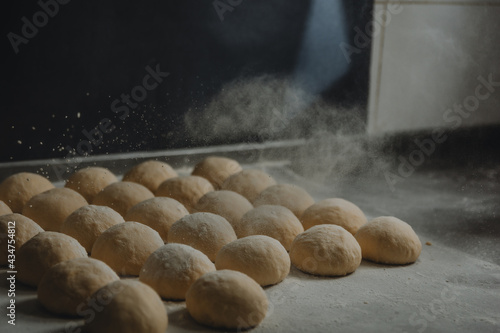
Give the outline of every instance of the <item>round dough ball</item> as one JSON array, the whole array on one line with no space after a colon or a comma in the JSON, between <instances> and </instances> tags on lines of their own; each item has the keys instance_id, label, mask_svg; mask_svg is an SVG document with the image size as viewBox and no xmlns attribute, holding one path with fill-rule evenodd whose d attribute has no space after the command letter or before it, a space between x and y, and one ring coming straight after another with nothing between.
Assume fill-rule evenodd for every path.
<instances>
[{"instance_id":1,"label":"round dough ball","mask_svg":"<svg viewBox=\"0 0 500 333\"><path fill-rule=\"evenodd\" d=\"M292 264L302 271L311 274L326 276L343 276L355 271L360 264L362 259L360 247L354 236L343 228L336 225L326 224L312 227L296 237L291 247L290 256Z\"/></svg>"},{"instance_id":2,"label":"round dough ball","mask_svg":"<svg viewBox=\"0 0 500 333\"><path fill-rule=\"evenodd\" d=\"M214 263L218 251L225 245L237 239L235 232L227 220L223 217L215 214L207 213L196 213L185 216L173 224L169 230L168 239L168 243L178 243L188 245L202 252Z\"/></svg>"},{"instance_id":3,"label":"round dough ball","mask_svg":"<svg viewBox=\"0 0 500 333\"><path fill-rule=\"evenodd\" d=\"M309 207L314 204L314 200L303 188L290 184L277 184L269 187L260 193L253 203L255 207L263 205L278 205L283 206L291 210L297 218L300 218L305 210Z\"/></svg>"},{"instance_id":4,"label":"round dough ball","mask_svg":"<svg viewBox=\"0 0 500 333\"><path fill-rule=\"evenodd\" d=\"M27 202L22 212L23 215L30 218L41 226L45 231L60 231L62 225L67 217L77 209L88 204L84 197L77 192L68 188L55 188L33 196L28 202Z\"/></svg>"},{"instance_id":5,"label":"round dough ball","mask_svg":"<svg viewBox=\"0 0 500 333\"><path fill-rule=\"evenodd\" d=\"M95 317L91 320L85 323L83 330L88 333L136 333L140 332L157 333L163 333L167 330L168 322L168 316L164 305L157 293L150 287L143 283L135 280L120 280L110 283L100 289L93 294L91 298L103 311L93 311Z\"/></svg>"},{"instance_id":6,"label":"round dough ball","mask_svg":"<svg viewBox=\"0 0 500 333\"><path fill-rule=\"evenodd\" d=\"M58 263L51 267L42 278L38 286L38 301L49 311L56 314L74 316L83 316L85 313L83 306L91 295L100 288L114 281L119 280L118 276L111 268L101 261L90 258L78 258Z\"/></svg>"},{"instance_id":7,"label":"round dough ball","mask_svg":"<svg viewBox=\"0 0 500 333\"><path fill-rule=\"evenodd\" d=\"M143 265L146 260L155 250L164 245L162 240L157 231L141 223L135 222L123 222L109 228L100 235L95 242L92 249L92 257L103 261L111 267L116 272L121 275L134 275L138 276Z\"/></svg>"},{"instance_id":8,"label":"round dough ball","mask_svg":"<svg viewBox=\"0 0 500 333\"><path fill-rule=\"evenodd\" d=\"M168 164L164 162L154 160L150 160L141 163L135 166L126 173L123 177L123 181L128 181L137 183L142 185L149 189L151 192L155 192L158 188L161 183L166 180L170 178L177 177L177 172Z\"/></svg>"},{"instance_id":9,"label":"round dough ball","mask_svg":"<svg viewBox=\"0 0 500 333\"><path fill-rule=\"evenodd\" d=\"M6 203L14 213L21 213L26 203L35 195L54 188L54 185L46 178L33 173L22 172L10 176L0 183L0 199Z\"/></svg>"},{"instance_id":10,"label":"round dough ball","mask_svg":"<svg viewBox=\"0 0 500 333\"><path fill-rule=\"evenodd\" d=\"M238 226L238 237L244 237L252 235L265 235L273 238L279 241L287 251L289 251L292 243L296 236L304 231L304 229L302 225L295 215L287 207L272 205L262 205L251 210L242 217Z\"/></svg>"},{"instance_id":11,"label":"round dough ball","mask_svg":"<svg viewBox=\"0 0 500 333\"><path fill-rule=\"evenodd\" d=\"M151 286L162 298L177 300L184 300L186 293L189 288L198 278L207 273L215 270L215 266L205 254L187 245L173 243L164 245L151 254L142 268L140 273L139 280Z\"/></svg>"},{"instance_id":12,"label":"round dough ball","mask_svg":"<svg viewBox=\"0 0 500 333\"><path fill-rule=\"evenodd\" d=\"M11 214L13 213L9 206L2 201L0 199L0 216L2 215Z\"/></svg>"},{"instance_id":13,"label":"round dough ball","mask_svg":"<svg viewBox=\"0 0 500 333\"><path fill-rule=\"evenodd\" d=\"M87 253L91 253L93 245L97 238L106 230L112 226L125 221L122 216L112 209L105 206L87 205L78 209L66 218L61 228L61 232L74 238L86 249Z\"/></svg>"},{"instance_id":14,"label":"round dough ball","mask_svg":"<svg viewBox=\"0 0 500 333\"><path fill-rule=\"evenodd\" d=\"M39 225L32 220L20 214L14 213L0 216L0 265L6 265L8 262L8 256L13 254L8 252L9 246L8 248L10 237L9 229L15 230L14 236L15 244L9 244L14 246L15 251L14 256L24 243L39 233L44 231ZM14 229L8 227L14 225Z\"/></svg>"},{"instance_id":15,"label":"round dough ball","mask_svg":"<svg viewBox=\"0 0 500 333\"><path fill-rule=\"evenodd\" d=\"M191 213L195 213L194 207L201 197L207 193L214 191L214 188L208 180L202 177L196 176L185 176L172 178L165 181L160 185L155 193L156 197L169 197L178 201L184 205L187 210Z\"/></svg>"},{"instance_id":16,"label":"round dough ball","mask_svg":"<svg viewBox=\"0 0 500 333\"><path fill-rule=\"evenodd\" d=\"M39 283L46 271L56 264L68 260L76 258L87 258L87 253L83 247L73 238L62 233L46 231L47 232L41 232L26 242L19 250L16 255L16 262L17 276L18 280L28 285L36 287Z\"/></svg>"},{"instance_id":17,"label":"round dough ball","mask_svg":"<svg viewBox=\"0 0 500 333\"><path fill-rule=\"evenodd\" d=\"M172 224L181 218L189 214L189 213L181 203L173 199L165 197L156 197L141 202L135 205L129 210L125 216L125 220L139 222L144 224L152 228L157 231L164 242L166 242L168 237L168 232Z\"/></svg>"},{"instance_id":18,"label":"round dough ball","mask_svg":"<svg viewBox=\"0 0 500 333\"><path fill-rule=\"evenodd\" d=\"M143 201L154 197L153 193L145 187L137 183L124 181L122 182L117 182L109 185L105 188L96 196L92 202L93 205L107 206L117 211L120 215L124 216L130 208L136 204Z\"/></svg>"},{"instance_id":19,"label":"round dough ball","mask_svg":"<svg viewBox=\"0 0 500 333\"><path fill-rule=\"evenodd\" d=\"M213 186L216 190L220 189L224 181L230 176L242 170L242 168L238 162L232 159L223 157L211 156L206 158L197 164L192 171L192 175L199 176L203 177L210 181Z\"/></svg>"},{"instance_id":20,"label":"round dough ball","mask_svg":"<svg viewBox=\"0 0 500 333\"><path fill-rule=\"evenodd\" d=\"M244 214L253 209L252 204L244 197L237 193L232 191L221 190L219 191L209 192L200 199L195 207L196 210L200 212L207 212L219 215L225 218L233 227L238 237L242 237L238 233L240 221Z\"/></svg>"},{"instance_id":21,"label":"round dough ball","mask_svg":"<svg viewBox=\"0 0 500 333\"><path fill-rule=\"evenodd\" d=\"M95 196L110 184L118 181L117 177L108 169L100 167L87 167L87 168L79 170L72 174L66 182L65 187L69 188L81 194L88 202L92 202Z\"/></svg>"},{"instance_id":22,"label":"round dough ball","mask_svg":"<svg viewBox=\"0 0 500 333\"><path fill-rule=\"evenodd\" d=\"M346 200L339 198L329 198L321 201L309 207L303 214L300 220L305 230L307 230L315 225L326 224L330 224L339 225L354 235L359 229L363 225L368 221L360 208L354 204Z\"/></svg>"},{"instance_id":23,"label":"round dough ball","mask_svg":"<svg viewBox=\"0 0 500 333\"><path fill-rule=\"evenodd\" d=\"M407 264L415 262L421 253L422 247L421 243L417 235L409 224L401 220L391 216L382 216L372 220L360 228L355 236L362 249L362 255L364 259L379 263L390 264Z\"/></svg>"},{"instance_id":24,"label":"round dough ball","mask_svg":"<svg viewBox=\"0 0 500 333\"><path fill-rule=\"evenodd\" d=\"M268 306L267 296L261 286L248 276L240 272L229 270L217 270L219 271L209 272L201 277L191 286L186 295L186 306L189 313L197 322L214 328L235 329L242 330L256 326L265 318Z\"/></svg>"},{"instance_id":25,"label":"round dough ball","mask_svg":"<svg viewBox=\"0 0 500 333\"><path fill-rule=\"evenodd\" d=\"M246 274L252 278L262 286L272 285L281 282L288 274L290 270L290 258L286 249L282 246L280 242L270 237L262 235L255 235L241 238L226 245L218 252L215 262L215 265L218 270L227 269L238 271Z\"/></svg>"},{"instance_id":26,"label":"round dough ball","mask_svg":"<svg viewBox=\"0 0 500 333\"><path fill-rule=\"evenodd\" d=\"M226 179L222 185L221 189L233 191L243 196L252 203L256 199L261 192L270 186L278 184L269 174L268 174L263 171L254 169L250 169L246 170L243 170L233 175Z\"/></svg>"}]
</instances>

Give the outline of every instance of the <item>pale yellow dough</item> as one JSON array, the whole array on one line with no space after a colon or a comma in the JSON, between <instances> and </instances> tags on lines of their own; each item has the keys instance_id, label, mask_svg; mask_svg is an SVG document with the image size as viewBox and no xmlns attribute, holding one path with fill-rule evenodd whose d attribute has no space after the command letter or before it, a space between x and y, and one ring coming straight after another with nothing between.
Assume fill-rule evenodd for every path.
<instances>
[{"instance_id":1,"label":"pale yellow dough","mask_svg":"<svg viewBox=\"0 0 500 333\"><path fill-rule=\"evenodd\" d=\"M72 189L81 194L88 202L92 202L95 196L107 186L118 181L117 177L108 169L100 167L86 167L88 168L81 169L72 174L66 182L65 187Z\"/></svg>"},{"instance_id":2,"label":"pale yellow dough","mask_svg":"<svg viewBox=\"0 0 500 333\"><path fill-rule=\"evenodd\" d=\"M102 233L95 242L92 249L92 257L101 260L110 266L116 272L120 275L133 275L138 276L143 265L147 258L156 250L164 244L157 231L141 223L128 221L113 226Z\"/></svg>"},{"instance_id":3,"label":"pale yellow dough","mask_svg":"<svg viewBox=\"0 0 500 333\"><path fill-rule=\"evenodd\" d=\"M215 262L215 265L218 270L229 269L244 273L252 278L262 286L272 285L281 282L288 274L290 270L290 258L286 250L279 241L267 236L258 235L241 238L226 245L218 252Z\"/></svg>"},{"instance_id":4,"label":"pale yellow dough","mask_svg":"<svg viewBox=\"0 0 500 333\"><path fill-rule=\"evenodd\" d=\"M38 234L30 239L17 252L16 259L17 279L25 284L36 287L39 283L43 276L50 268L58 263L75 258L87 258L87 253L83 247L73 238L64 234L56 232L46 231Z\"/></svg>"},{"instance_id":5,"label":"pale yellow dough","mask_svg":"<svg viewBox=\"0 0 500 333\"><path fill-rule=\"evenodd\" d=\"M6 265L8 262L8 255L11 255L11 259L15 266L15 256L20 247L30 239L44 230L36 223L32 220L20 214L14 213L0 216L0 265ZM13 234L15 243L12 245L12 238L7 236ZM8 252L13 248L8 246L9 244L14 246L14 252ZM14 233L8 233L9 229L15 231ZM9 228L9 226L14 226L14 228Z\"/></svg>"},{"instance_id":6,"label":"pale yellow dough","mask_svg":"<svg viewBox=\"0 0 500 333\"><path fill-rule=\"evenodd\" d=\"M125 216L125 220L139 222L144 224L152 228L157 231L165 243L168 237L168 232L172 224L181 218L189 214L185 207L181 203L174 199L165 197L156 197L141 202L135 205L129 210Z\"/></svg>"},{"instance_id":7,"label":"pale yellow dough","mask_svg":"<svg viewBox=\"0 0 500 333\"><path fill-rule=\"evenodd\" d=\"M61 232L75 238L85 248L88 253L91 253L93 245L97 238L106 230L112 226L125 221L122 216L112 209L105 206L87 205L78 209L66 218L61 228Z\"/></svg>"},{"instance_id":8,"label":"pale yellow dough","mask_svg":"<svg viewBox=\"0 0 500 333\"><path fill-rule=\"evenodd\" d=\"M11 214L13 213L9 206L2 201L0 199L0 216L2 215Z\"/></svg>"},{"instance_id":9,"label":"pale yellow dough","mask_svg":"<svg viewBox=\"0 0 500 333\"><path fill-rule=\"evenodd\" d=\"M186 306L189 313L196 321L204 325L216 328L244 330L256 326L265 318L268 306L267 296L261 286L248 276L240 272L229 270L218 270L204 275L200 278L191 286L186 295Z\"/></svg>"},{"instance_id":10,"label":"pale yellow dough","mask_svg":"<svg viewBox=\"0 0 500 333\"><path fill-rule=\"evenodd\" d=\"M343 228L336 225L326 224L312 227L296 237L292 244L290 252L290 256L292 264L302 271L315 275L328 276L343 276L355 271L362 261L361 249L354 236Z\"/></svg>"},{"instance_id":11,"label":"pale yellow dough","mask_svg":"<svg viewBox=\"0 0 500 333\"><path fill-rule=\"evenodd\" d=\"M309 207L302 215L300 219L305 230L306 230L316 225L325 224L334 224L342 227L354 235L359 229L363 225L368 221L360 208L351 202L340 198L329 198L321 201Z\"/></svg>"},{"instance_id":12,"label":"pale yellow dough","mask_svg":"<svg viewBox=\"0 0 500 333\"><path fill-rule=\"evenodd\" d=\"M41 226L45 231L60 231L62 225L67 217L77 209L88 204L84 197L77 192L68 188L55 188L33 196L26 204L23 210L22 214L30 218Z\"/></svg>"},{"instance_id":13,"label":"pale yellow dough","mask_svg":"<svg viewBox=\"0 0 500 333\"><path fill-rule=\"evenodd\" d=\"M382 216L372 220L359 229L355 236L356 239L361 246L363 258L374 262L388 264L407 264L415 262L421 253L422 247L421 243L417 235L409 224L397 218L390 216Z\"/></svg>"},{"instance_id":14,"label":"pale yellow dough","mask_svg":"<svg viewBox=\"0 0 500 333\"><path fill-rule=\"evenodd\" d=\"M118 276L111 268L101 261L90 258L77 258L58 263L51 267L42 278L38 286L37 292L39 301L46 309L55 314L73 316L83 316L85 313L85 305L89 297L100 288L113 281L119 280Z\"/></svg>"},{"instance_id":15,"label":"pale yellow dough","mask_svg":"<svg viewBox=\"0 0 500 333\"><path fill-rule=\"evenodd\" d=\"M269 187L260 193L253 203L255 207L263 205L278 205L283 206L291 210L295 215L299 219L307 208L314 204L314 200L303 188L289 184L278 184Z\"/></svg>"},{"instance_id":16,"label":"pale yellow dough","mask_svg":"<svg viewBox=\"0 0 500 333\"><path fill-rule=\"evenodd\" d=\"M205 178L197 176L183 176L179 177L171 178L165 181L160 185L155 193L156 197L169 197L177 200L184 205L187 210L191 213L195 212L194 208L199 199L208 192L214 191L213 185Z\"/></svg>"},{"instance_id":17,"label":"pale yellow dough","mask_svg":"<svg viewBox=\"0 0 500 333\"><path fill-rule=\"evenodd\" d=\"M142 185L132 182L122 181L124 182L117 182L109 185L105 188L96 196L92 202L93 205L108 206L116 211L124 217L128 210L138 203L154 197L152 192Z\"/></svg>"},{"instance_id":18,"label":"pale yellow dough","mask_svg":"<svg viewBox=\"0 0 500 333\"><path fill-rule=\"evenodd\" d=\"M171 243L161 247L149 256L141 270L139 277L140 281L145 283L152 287L160 296L167 299L184 300L187 291L192 284L200 277L204 274L215 270L215 266L205 254L189 246L182 244Z\"/></svg>"},{"instance_id":19,"label":"pale yellow dough","mask_svg":"<svg viewBox=\"0 0 500 333\"><path fill-rule=\"evenodd\" d=\"M237 239L233 229L227 220L221 216L209 213L195 213L182 218L171 226L168 236L168 243L179 243L191 246L196 249L202 252L213 262L219 250L225 245Z\"/></svg>"},{"instance_id":20,"label":"pale yellow dough","mask_svg":"<svg viewBox=\"0 0 500 333\"><path fill-rule=\"evenodd\" d=\"M135 166L126 173L123 177L123 181L128 181L138 183L144 186L154 193L162 182L170 178L177 177L177 172L168 164L164 162L154 160L150 160L141 163Z\"/></svg>"},{"instance_id":21,"label":"pale yellow dough","mask_svg":"<svg viewBox=\"0 0 500 333\"><path fill-rule=\"evenodd\" d=\"M277 184L275 180L268 174L263 171L255 169L249 169L247 170L243 170L233 175L226 179L222 185L221 189L228 190L236 192L240 194L246 198L251 202L255 200L261 192L270 186Z\"/></svg>"},{"instance_id":22,"label":"pale yellow dough","mask_svg":"<svg viewBox=\"0 0 500 333\"><path fill-rule=\"evenodd\" d=\"M242 170L240 164L236 161L232 159L223 157L211 156L206 158L197 164L192 171L192 175L199 176L203 177L210 181L213 186L216 190L220 189L224 181L230 176Z\"/></svg>"},{"instance_id":23,"label":"pale yellow dough","mask_svg":"<svg viewBox=\"0 0 500 333\"><path fill-rule=\"evenodd\" d=\"M26 203L35 195L54 188L54 185L46 178L33 173L21 172L8 177L0 183L0 199L7 204L14 213L21 213Z\"/></svg>"},{"instance_id":24,"label":"pale yellow dough","mask_svg":"<svg viewBox=\"0 0 500 333\"><path fill-rule=\"evenodd\" d=\"M83 331L87 333L163 333L167 330L168 322L168 316L164 305L157 293L149 286L141 282L133 280L120 280L110 283L98 290L91 297L97 304L102 311L94 311L95 317L84 324Z\"/></svg>"}]
</instances>

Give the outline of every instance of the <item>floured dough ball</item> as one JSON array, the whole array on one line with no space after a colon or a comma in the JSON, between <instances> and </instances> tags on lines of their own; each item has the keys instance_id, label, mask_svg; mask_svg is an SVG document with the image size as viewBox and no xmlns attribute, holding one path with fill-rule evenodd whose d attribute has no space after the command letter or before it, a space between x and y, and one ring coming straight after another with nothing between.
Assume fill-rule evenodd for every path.
<instances>
[{"instance_id":1,"label":"floured dough ball","mask_svg":"<svg viewBox=\"0 0 500 333\"><path fill-rule=\"evenodd\" d=\"M41 226L45 231L60 231L62 225L67 217L77 209L88 204L84 197L77 192L68 188L55 188L33 196L26 204L22 212L22 214L30 218Z\"/></svg>"},{"instance_id":2,"label":"floured dough ball","mask_svg":"<svg viewBox=\"0 0 500 333\"><path fill-rule=\"evenodd\" d=\"M213 262L219 250L225 245L237 239L233 229L227 220L223 217L215 214L207 213L195 213L182 218L171 226L168 236L168 243L178 243L188 245L202 252Z\"/></svg>"},{"instance_id":3,"label":"floured dough ball","mask_svg":"<svg viewBox=\"0 0 500 333\"><path fill-rule=\"evenodd\" d=\"M169 197L178 201L184 205L187 210L191 213L195 213L194 207L201 197L207 193L214 191L214 188L208 180L202 177L196 176L182 176L168 179L161 184L155 193L156 197Z\"/></svg>"},{"instance_id":4,"label":"floured dough ball","mask_svg":"<svg viewBox=\"0 0 500 333\"><path fill-rule=\"evenodd\" d=\"M314 204L314 200L303 188L290 184L277 184L269 187L260 193L253 203L255 207L263 205L278 205L283 206L291 210L297 218L300 218L305 210L309 207Z\"/></svg>"},{"instance_id":5,"label":"floured dough ball","mask_svg":"<svg viewBox=\"0 0 500 333\"><path fill-rule=\"evenodd\" d=\"M8 262L8 255L12 255L15 263L15 256L20 247L30 239L39 233L44 231L39 225L32 220L20 214L14 213L0 216L0 265L6 265ZM14 239L15 243L10 245L14 246L15 253L7 251L10 249L9 244L9 239Z\"/></svg>"},{"instance_id":6,"label":"floured dough ball","mask_svg":"<svg viewBox=\"0 0 500 333\"><path fill-rule=\"evenodd\" d=\"M192 284L200 277L204 274L215 270L215 266L205 254L187 245L173 243L164 245L151 254L142 268L140 273L139 280L151 286L162 298L177 300L184 300L187 291Z\"/></svg>"},{"instance_id":7,"label":"floured dough ball","mask_svg":"<svg viewBox=\"0 0 500 333\"><path fill-rule=\"evenodd\" d=\"M36 287L39 283L46 271L56 264L68 260L76 258L87 258L87 253L83 247L73 238L67 235L61 233L48 231L50 232L42 232L33 237L24 244L19 250L16 255L17 278L25 284Z\"/></svg>"},{"instance_id":8,"label":"floured dough ball","mask_svg":"<svg viewBox=\"0 0 500 333\"><path fill-rule=\"evenodd\" d=\"M343 228L336 225L326 224L312 227L296 237L291 247L290 256L292 264L302 271L315 275L330 276L343 276L355 271L360 264L362 259L360 247L354 236Z\"/></svg>"},{"instance_id":9,"label":"floured dough ball","mask_svg":"<svg viewBox=\"0 0 500 333\"><path fill-rule=\"evenodd\" d=\"M246 170L243 170L229 177L225 181L222 185L221 189L233 191L242 195L248 200L252 202L256 199L261 192L270 186L277 184L275 180L268 174L263 171L254 169L250 169Z\"/></svg>"},{"instance_id":10,"label":"floured dough ball","mask_svg":"<svg viewBox=\"0 0 500 333\"><path fill-rule=\"evenodd\" d=\"M42 278L38 286L38 300L46 309L55 314L74 316L82 316L86 314L84 306L90 296L100 288L114 281L119 280L118 276L111 268L101 261L90 258L78 258L61 262L51 267Z\"/></svg>"},{"instance_id":11,"label":"floured dough ball","mask_svg":"<svg viewBox=\"0 0 500 333\"><path fill-rule=\"evenodd\" d=\"M47 179L39 175L32 173L22 172L10 176L0 183L0 199L6 203L14 213L21 213L26 203L35 195L54 188L54 185Z\"/></svg>"},{"instance_id":12,"label":"floured dough ball","mask_svg":"<svg viewBox=\"0 0 500 333\"><path fill-rule=\"evenodd\" d=\"M87 167L87 168L79 170L72 174L66 182L65 187L72 189L81 194L88 202L92 202L95 196L107 186L118 181L117 177L108 169L100 167Z\"/></svg>"},{"instance_id":13,"label":"floured dough ball","mask_svg":"<svg viewBox=\"0 0 500 333\"><path fill-rule=\"evenodd\" d=\"M309 207L303 214L300 220L305 230L306 230L316 225L325 224L330 224L339 225L354 235L359 229L363 225L368 221L360 208L354 204L346 200L338 198L329 198L321 201Z\"/></svg>"},{"instance_id":14,"label":"floured dough ball","mask_svg":"<svg viewBox=\"0 0 500 333\"><path fill-rule=\"evenodd\" d=\"M172 224L183 217L189 214L189 213L181 203L173 199L165 197L156 197L141 202L135 205L129 210L125 216L125 220L139 222L144 224L152 228L157 231L165 243L167 240L168 232Z\"/></svg>"},{"instance_id":15,"label":"floured dough ball","mask_svg":"<svg viewBox=\"0 0 500 333\"><path fill-rule=\"evenodd\" d=\"M177 172L167 163L154 160L150 160L141 163L135 166L126 173L123 177L123 181L128 181L138 183L148 188L151 192L155 192L161 183L166 180L170 178L177 177Z\"/></svg>"},{"instance_id":16,"label":"floured dough ball","mask_svg":"<svg viewBox=\"0 0 500 333\"><path fill-rule=\"evenodd\" d=\"M163 241L157 232L151 228L141 223L135 222L124 222L113 226L102 233L95 242L92 249L92 257L101 260L110 266L116 272L121 275L134 275L138 276L141 268L146 260L155 250L164 245Z\"/></svg>"},{"instance_id":17,"label":"floured dough ball","mask_svg":"<svg viewBox=\"0 0 500 333\"><path fill-rule=\"evenodd\" d=\"M66 218L61 228L61 232L74 238L85 248L88 253L91 253L92 247L96 239L106 230L112 226L125 221L122 216L112 209L105 206L87 205L78 209Z\"/></svg>"},{"instance_id":18,"label":"floured dough ball","mask_svg":"<svg viewBox=\"0 0 500 333\"><path fill-rule=\"evenodd\" d=\"M91 301L97 303L101 311L94 311L95 317L91 320L85 323L83 330L88 333L137 333L141 332L156 333L163 333L167 330L168 322L168 316L164 305L157 293L149 286L141 282L134 280L119 280L110 283L95 292L91 297Z\"/></svg>"},{"instance_id":19,"label":"floured dough ball","mask_svg":"<svg viewBox=\"0 0 500 333\"><path fill-rule=\"evenodd\" d=\"M117 182L109 185L105 188L96 196L92 202L93 205L107 206L117 211L120 215L124 216L130 208L136 204L143 201L154 197L152 192L142 185L132 182L122 181L124 182Z\"/></svg>"},{"instance_id":20,"label":"floured dough ball","mask_svg":"<svg viewBox=\"0 0 500 333\"><path fill-rule=\"evenodd\" d=\"M244 237L252 235L265 235L273 238L279 241L287 251L289 251L292 243L296 236L304 231L304 229L302 225L295 215L289 209L282 206L268 205L262 205L251 210L242 217L238 226L238 237Z\"/></svg>"},{"instance_id":21,"label":"floured dough ball","mask_svg":"<svg viewBox=\"0 0 500 333\"><path fill-rule=\"evenodd\" d=\"M233 227L238 237L240 237L238 233L240 221L244 214L253 209L252 204L245 198L239 194L232 191L221 190L219 191L209 192L200 199L195 207L198 212L207 212L219 215L225 218Z\"/></svg>"},{"instance_id":22,"label":"floured dough ball","mask_svg":"<svg viewBox=\"0 0 500 333\"><path fill-rule=\"evenodd\" d=\"M3 215L7 214L11 214L13 213L9 206L2 201L0 199L0 216Z\"/></svg>"},{"instance_id":23,"label":"floured dough ball","mask_svg":"<svg viewBox=\"0 0 500 333\"><path fill-rule=\"evenodd\" d=\"M410 225L400 219L390 216L382 216L372 220L360 228L356 234L355 237L361 247L363 258L374 262L388 264L407 264L415 262L421 253L422 247L420 240Z\"/></svg>"},{"instance_id":24,"label":"floured dough ball","mask_svg":"<svg viewBox=\"0 0 500 333\"><path fill-rule=\"evenodd\" d=\"M218 270L204 275L195 282L193 284L186 294L186 306L189 313L197 322L214 328L235 329L241 330L250 328L258 325L265 318L268 306L267 296L261 286L248 276L240 272L229 270Z\"/></svg>"},{"instance_id":25,"label":"floured dough ball","mask_svg":"<svg viewBox=\"0 0 500 333\"><path fill-rule=\"evenodd\" d=\"M286 249L282 246L280 242L267 236L258 235L241 238L226 245L218 252L215 262L215 265L218 270L227 269L238 271L246 274L252 278L262 286L272 285L281 282L288 274L290 270L290 258Z\"/></svg>"},{"instance_id":26,"label":"floured dough ball","mask_svg":"<svg viewBox=\"0 0 500 333\"><path fill-rule=\"evenodd\" d=\"M220 189L224 181L230 176L242 170L240 164L236 161L232 159L228 158L215 156L211 156L206 158L197 164L192 171L192 175L204 177L211 182L213 186L216 190Z\"/></svg>"}]
</instances>

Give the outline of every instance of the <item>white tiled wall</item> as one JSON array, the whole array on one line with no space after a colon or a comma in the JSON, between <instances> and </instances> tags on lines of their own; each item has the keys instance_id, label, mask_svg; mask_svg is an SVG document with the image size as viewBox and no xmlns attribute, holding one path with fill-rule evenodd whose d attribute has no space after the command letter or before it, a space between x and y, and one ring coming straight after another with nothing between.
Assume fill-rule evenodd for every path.
<instances>
[{"instance_id":1,"label":"white tiled wall","mask_svg":"<svg viewBox=\"0 0 500 333\"><path fill-rule=\"evenodd\" d=\"M500 0L492 1L400 1L401 8L391 7L394 1L375 1L375 12L385 11L390 18L381 27L380 33L374 35L372 43L372 61L371 68L368 129L370 133L394 132L427 129L440 126L472 126L486 124L500 124ZM478 77L498 82L497 87L478 87L484 85ZM464 105L464 111L451 111Z\"/></svg>"}]
</instances>

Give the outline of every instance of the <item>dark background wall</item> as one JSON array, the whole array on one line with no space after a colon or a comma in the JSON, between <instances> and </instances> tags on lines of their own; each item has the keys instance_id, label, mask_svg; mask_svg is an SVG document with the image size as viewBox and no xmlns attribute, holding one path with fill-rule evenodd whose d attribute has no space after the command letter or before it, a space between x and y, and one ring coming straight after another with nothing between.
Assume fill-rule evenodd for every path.
<instances>
[{"instance_id":1,"label":"dark background wall","mask_svg":"<svg viewBox=\"0 0 500 333\"><path fill-rule=\"evenodd\" d=\"M33 23L33 15L43 9L37 1L11 1L2 5L2 34L3 74L0 79L2 87L3 101L0 128L0 161L13 161L67 156L69 148L77 148L79 143L86 139L83 130L90 132L104 119L109 119L113 130L101 137L95 136L97 144L79 148L93 154L186 147L222 143L217 140L206 140L188 135L183 125L183 116L188 108L196 105L202 108L221 88L223 84L240 77L268 74L286 76L294 71L311 3L303 0L253 0L233 1L232 10L225 12L221 21L212 0L200 1L191 0L175 1L120 1L72 0L65 4L58 4L58 12L47 20L34 36L19 44L16 54L9 38L13 33L23 37L23 16ZM320 93L326 100L346 106L366 104L368 91L368 72L370 47L366 47L352 57L347 74ZM157 88L147 92L147 97L122 120L111 108L113 101L142 83L147 72L146 65L170 73ZM354 26L364 27L371 18L371 1L359 1L354 5L348 0L343 5L349 39L354 39ZM259 140L243 136L231 141ZM41 2L54 4L53 0Z\"/></svg>"}]
</instances>

